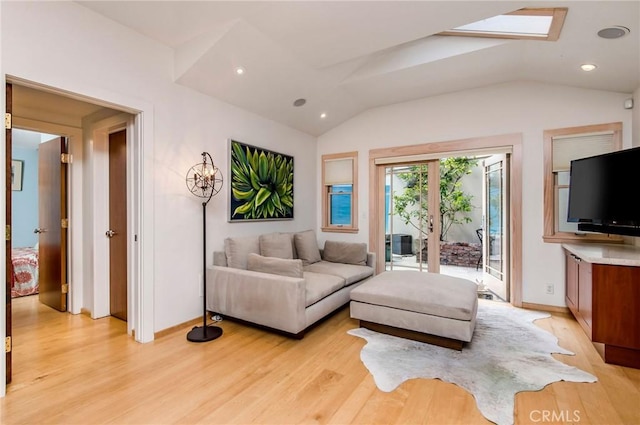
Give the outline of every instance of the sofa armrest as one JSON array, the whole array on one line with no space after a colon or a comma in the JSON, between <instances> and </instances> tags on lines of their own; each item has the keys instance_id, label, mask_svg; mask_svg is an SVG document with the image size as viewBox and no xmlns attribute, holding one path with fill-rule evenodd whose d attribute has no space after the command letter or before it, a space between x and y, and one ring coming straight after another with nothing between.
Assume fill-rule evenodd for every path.
<instances>
[{"instance_id":1,"label":"sofa armrest","mask_svg":"<svg viewBox=\"0 0 640 425\"><path fill-rule=\"evenodd\" d=\"M297 334L306 328L305 302L306 298L304 278L295 278L266 273L217 266L213 266L207 269L207 309L213 312L291 333Z\"/></svg>"},{"instance_id":2,"label":"sofa armrest","mask_svg":"<svg viewBox=\"0 0 640 425\"><path fill-rule=\"evenodd\" d=\"M367 255L367 260L366 265L373 268L374 272L374 275L376 275L376 254L372 252L368 252Z\"/></svg>"}]
</instances>

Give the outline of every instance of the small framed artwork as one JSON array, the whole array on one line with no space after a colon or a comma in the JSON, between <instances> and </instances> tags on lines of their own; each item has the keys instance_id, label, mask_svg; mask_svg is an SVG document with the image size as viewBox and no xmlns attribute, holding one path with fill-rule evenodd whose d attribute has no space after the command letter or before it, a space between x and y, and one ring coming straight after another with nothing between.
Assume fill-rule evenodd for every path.
<instances>
[{"instance_id":1,"label":"small framed artwork","mask_svg":"<svg viewBox=\"0 0 640 425\"><path fill-rule=\"evenodd\" d=\"M12 160L11 171L11 186L13 191L22 191L23 177L23 170L24 160Z\"/></svg>"},{"instance_id":2,"label":"small framed artwork","mask_svg":"<svg viewBox=\"0 0 640 425\"><path fill-rule=\"evenodd\" d=\"M230 139L229 144L230 195L229 216L229 222L239 222L269 220L293 220L294 205L293 201L294 187L294 157L236 141Z\"/></svg>"}]
</instances>

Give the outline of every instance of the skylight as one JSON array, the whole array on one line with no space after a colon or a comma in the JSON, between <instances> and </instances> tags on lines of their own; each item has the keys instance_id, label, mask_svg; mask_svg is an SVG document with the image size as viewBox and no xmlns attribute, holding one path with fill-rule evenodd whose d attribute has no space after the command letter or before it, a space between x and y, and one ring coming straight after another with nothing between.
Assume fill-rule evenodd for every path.
<instances>
[{"instance_id":1,"label":"skylight","mask_svg":"<svg viewBox=\"0 0 640 425\"><path fill-rule=\"evenodd\" d=\"M543 9L523 9L502 15L492 17L468 24L457 27L451 30L439 34L441 35L449 35L483 37L500 38L533 39L554 41L558 39L567 12L567 8L545 8Z\"/></svg>"}]
</instances>

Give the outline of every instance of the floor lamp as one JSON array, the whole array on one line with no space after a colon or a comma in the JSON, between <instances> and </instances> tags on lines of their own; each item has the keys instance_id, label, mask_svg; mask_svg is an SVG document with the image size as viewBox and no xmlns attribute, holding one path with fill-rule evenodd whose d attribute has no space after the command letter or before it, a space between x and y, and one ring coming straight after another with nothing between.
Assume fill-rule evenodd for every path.
<instances>
[{"instance_id":1,"label":"floor lamp","mask_svg":"<svg viewBox=\"0 0 640 425\"><path fill-rule=\"evenodd\" d=\"M187 340L194 342L207 342L222 336L222 330L220 327L207 325L207 316L206 301L207 297L206 268L206 207L211 198L219 192L222 186L223 180L220 170L214 164L211 155L206 152L202 152L202 162L191 167L187 174L186 179L187 187L192 194L203 199L202 205L203 217L203 270L202 274L203 278L203 322L202 326L197 326L187 333Z\"/></svg>"}]
</instances>

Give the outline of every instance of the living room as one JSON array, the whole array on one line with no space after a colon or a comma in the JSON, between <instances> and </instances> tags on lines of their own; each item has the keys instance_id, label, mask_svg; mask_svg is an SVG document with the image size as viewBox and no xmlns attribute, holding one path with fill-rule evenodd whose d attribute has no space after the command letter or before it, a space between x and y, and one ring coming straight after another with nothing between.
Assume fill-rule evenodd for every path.
<instances>
[{"instance_id":1,"label":"living room","mask_svg":"<svg viewBox=\"0 0 640 425\"><path fill-rule=\"evenodd\" d=\"M142 342L154 341L154 335L190 321L201 314L201 210L184 186L185 172L200 159L201 151L209 151L228 183L228 142L229 138L295 157L295 209L294 220L244 223L228 222L229 195L227 186L208 206L207 258L212 258L213 250L222 250L225 237L315 229L320 246L327 240L370 243L369 150L442 142L446 143L511 134L520 134L522 159L521 240L521 302L564 308L564 260L561 245L543 242L544 209L543 202L544 163L542 138L545 130L621 122L623 148L640 145L640 108L624 109L624 103L628 98L640 99L640 83L626 90L583 88L590 76L566 77L564 83L548 83L535 77L535 63L525 62L534 70L508 81L492 80L499 61L485 71L482 87L470 83L465 73L451 79L460 84L456 90L370 108L334 127L330 110L323 122L310 124L307 132L265 117L256 110L282 107L257 105L253 111L192 89L190 81L202 77L199 69L186 66L204 55L225 54L229 47L221 43L218 50L184 50L177 63L176 48L191 40L172 40L173 48L76 2L3 2L0 6L2 52L0 73L13 83L73 96L137 115L140 156L140 270L136 303L135 340ZM327 233L320 230L322 219L320 185L322 155L353 151L359 152L358 233ZM637 2L620 2L620 11L611 16L635 30L626 37L637 37L640 30ZM590 11L589 19L575 23L570 3L565 33L587 22L594 22L590 32L600 30L597 7ZM229 77L209 82L218 88L240 84ZM78 300L82 300L85 282L83 276L76 276ZM627 52L636 68L623 70L638 75L638 52ZM492 63L491 50L473 53L487 56L479 62ZM400 80L388 90L411 91L412 87L403 87ZM242 26L236 30L251 40L252 31ZM95 194L88 186L81 193L89 198ZM80 301L72 307L79 313L85 307ZM545 292L548 283L555 287L553 295ZM251 78L252 67L246 63L246 77ZM626 7L634 7L635 14L627 12ZM286 99L287 107L296 99ZM518 2L515 8L528 6ZM627 240L638 245L637 238Z\"/></svg>"}]
</instances>

